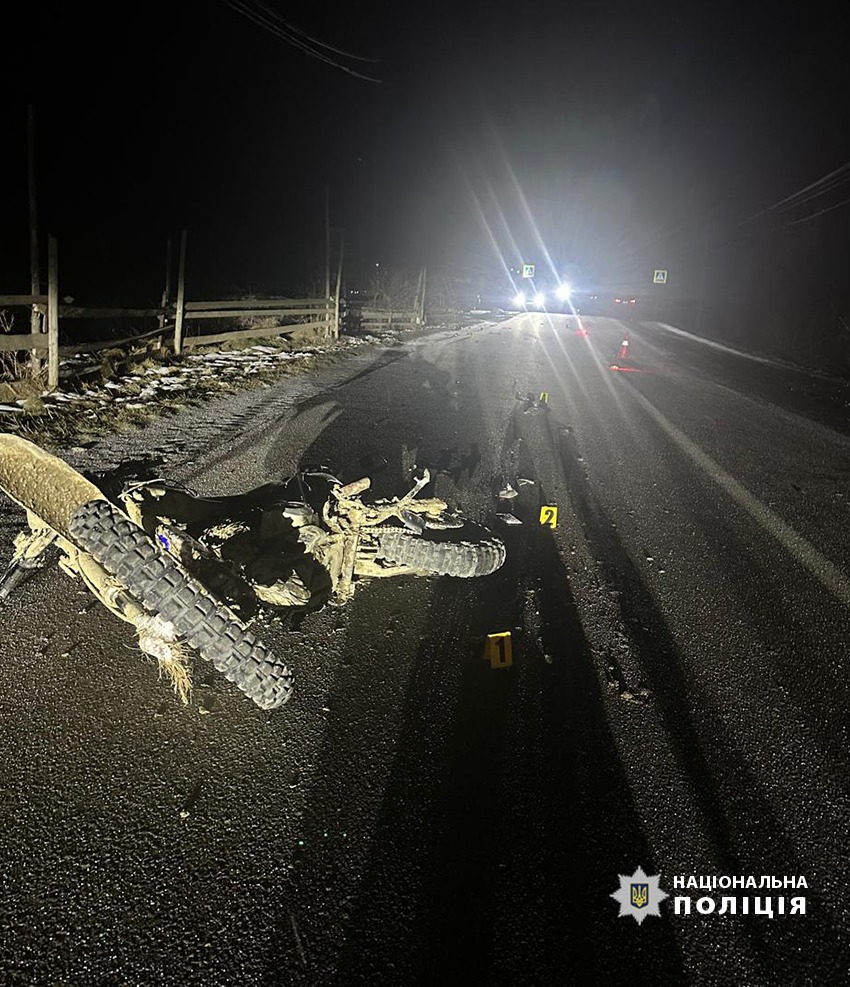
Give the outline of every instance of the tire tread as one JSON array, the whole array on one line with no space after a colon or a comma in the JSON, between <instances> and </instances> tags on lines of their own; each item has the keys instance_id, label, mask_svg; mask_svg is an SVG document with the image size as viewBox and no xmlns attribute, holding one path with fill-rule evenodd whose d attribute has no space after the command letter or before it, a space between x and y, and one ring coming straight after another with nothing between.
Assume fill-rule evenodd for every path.
<instances>
[{"instance_id":1,"label":"tire tread","mask_svg":"<svg viewBox=\"0 0 850 987\"><path fill-rule=\"evenodd\" d=\"M199 581L188 575L172 557L164 553L147 533L106 500L92 500L78 507L71 517L69 530L77 545L89 554L125 586L128 592L150 612L171 623L187 643L262 709L270 710L282 706L292 695L294 676L255 635L243 628L228 608L213 597Z\"/></svg>"},{"instance_id":2,"label":"tire tread","mask_svg":"<svg viewBox=\"0 0 850 987\"><path fill-rule=\"evenodd\" d=\"M461 530L467 535L472 527L483 536L474 540L447 539L433 540L403 528L385 528L376 532L379 545L379 555L391 562L438 575L444 575L462 578L471 578L490 574L501 566L505 558L505 544L486 530L470 523L462 529L450 529L448 531Z\"/></svg>"}]
</instances>

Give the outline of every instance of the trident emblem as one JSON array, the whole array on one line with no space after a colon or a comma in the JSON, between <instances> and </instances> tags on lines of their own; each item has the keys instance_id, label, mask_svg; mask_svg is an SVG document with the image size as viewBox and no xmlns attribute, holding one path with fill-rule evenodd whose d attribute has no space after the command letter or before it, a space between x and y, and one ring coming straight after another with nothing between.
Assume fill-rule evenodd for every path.
<instances>
[{"instance_id":1,"label":"trident emblem","mask_svg":"<svg viewBox=\"0 0 850 987\"><path fill-rule=\"evenodd\" d=\"M634 908L642 908L646 906L648 902L648 889L649 885L646 883L633 883L630 885L631 891L631 903Z\"/></svg>"}]
</instances>

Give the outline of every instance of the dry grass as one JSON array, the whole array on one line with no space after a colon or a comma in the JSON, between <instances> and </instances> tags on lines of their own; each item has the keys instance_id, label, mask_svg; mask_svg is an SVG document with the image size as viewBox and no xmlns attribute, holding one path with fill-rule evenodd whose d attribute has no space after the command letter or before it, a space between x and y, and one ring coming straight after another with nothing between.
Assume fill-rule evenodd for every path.
<instances>
[{"instance_id":1,"label":"dry grass","mask_svg":"<svg viewBox=\"0 0 850 987\"><path fill-rule=\"evenodd\" d=\"M25 414L33 416L39 416L47 413L47 407L41 397L33 396L23 399L22 409Z\"/></svg>"},{"instance_id":2,"label":"dry grass","mask_svg":"<svg viewBox=\"0 0 850 987\"><path fill-rule=\"evenodd\" d=\"M188 650L179 645L173 644L172 649L174 653L169 657L157 658L160 679L164 674L168 679L175 693L184 705L188 705L191 696L192 684Z\"/></svg>"},{"instance_id":3,"label":"dry grass","mask_svg":"<svg viewBox=\"0 0 850 987\"><path fill-rule=\"evenodd\" d=\"M30 397L38 397L43 393L44 387L44 383L37 379L19 379L0 382L0 402L13 402L19 399L24 399Z\"/></svg>"},{"instance_id":4,"label":"dry grass","mask_svg":"<svg viewBox=\"0 0 850 987\"><path fill-rule=\"evenodd\" d=\"M334 364L347 357L344 350L330 350L307 354L291 361L282 361L257 373L233 379L222 379L214 375L189 381L184 390L172 397L164 395L144 400L144 407L128 407L126 402L113 401L114 396L135 397L144 391L145 381L122 380L120 390L103 388L101 382L105 373L112 379L133 376L146 376L146 371L158 370L167 375L170 366L176 373L188 364L153 345L142 351L107 350L100 354L100 362L77 367L75 379L63 378L62 389L67 392L92 387L98 395L61 404L43 400L44 382L28 380L0 385L0 403L25 402L21 413L0 413L0 431L14 432L42 446L57 448L93 443L101 436L122 430L137 431L161 415L173 415L201 405L210 398L239 391L266 388L282 377L307 374L322 366ZM237 340L225 347L216 347L217 351L239 351L258 345L286 352L303 349L306 344L328 343L311 332L309 340L292 341L288 338Z\"/></svg>"},{"instance_id":5,"label":"dry grass","mask_svg":"<svg viewBox=\"0 0 850 987\"><path fill-rule=\"evenodd\" d=\"M140 650L157 661L160 677L167 676L175 692L184 704L188 704L192 687L190 665L191 651L183 642L179 641L172 625L157 616L147 615L134 619Z\"/></svg>"}]
</instances>

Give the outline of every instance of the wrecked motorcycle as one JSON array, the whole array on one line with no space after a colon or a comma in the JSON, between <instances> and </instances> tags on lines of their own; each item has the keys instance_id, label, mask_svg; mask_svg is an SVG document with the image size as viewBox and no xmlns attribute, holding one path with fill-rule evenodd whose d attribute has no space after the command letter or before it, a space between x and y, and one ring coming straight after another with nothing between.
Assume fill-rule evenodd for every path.
<instances>
[{"instance_id":1,"label":"wrecked motorcycle","mask_svg":"<svg viewBox=\"0 0 850 987\"><path fill-rule=\"evenodd\" d=\"M26 510L29 529L17 535L12 563L0 581L0 602L28 570L46 565L58 554L62 570L80 578L108 609L135 627L140 649L158 660L185 702L190 688L188 654L193 650L209 661L263 710L281 707L291 696L294 675L245 625L262 606L308 609L347 602L363 578L412 574L472 577L493 573L505 559L503 542L448 510L444 500L417 497L430 479L427 471L404 497L365 503L360 496L371 486L368 477L346 485L325 471L300 473L284 482L232 497L203 498L184 488L156 480L128 485L119 497L120 507L108 500L102 491L58 458L17 436L0 435L0 488Z\"/></svg>"},{"instance_id":2,"label":"wrecked motorcycle","mask_svg":"<svg viewBox=\"0 0 850 987\"><path fill-rule=\"evenodd\" d=\"M365 502L361 495L372 486L368 476L346 485L327 471L301 472L285 481L232 497L206 498L178 486L152 480L126 487L120 498L128 515L194 574L225 596L241 612L250 613L253 601L274 607L314 609L327 603L346 604L361 579L404 575L472 577L490 574L504 562L504 544L488 531L451 512L442 499L418 497L431 478L428 469L404 497Z\"/></svg>"}]
</instances>

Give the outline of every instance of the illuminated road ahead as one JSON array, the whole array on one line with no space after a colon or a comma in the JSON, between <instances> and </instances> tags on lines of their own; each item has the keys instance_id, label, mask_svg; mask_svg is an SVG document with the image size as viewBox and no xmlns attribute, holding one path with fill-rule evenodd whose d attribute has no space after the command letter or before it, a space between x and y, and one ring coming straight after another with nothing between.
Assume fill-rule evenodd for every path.
<instances>
[{"instance_id":1,"label":"illuminated road ahead","mask_svg":"<svg viewBox=\"0 0 850 987\"><path fill-rule=\"evenodd\" d=\"M29 584L0 615L0 652L4 657L0 863L0 964L10 984L529 984L835 984L847 982L850 896L850 685L850 444L846 384L730 355L650 325L631 327L628 362L615 358L626 327L612 319L587 319L588 337L575 334L576 321L535 315L458 331L437 332L262 391L240 394L68 458L105 476L163 474L211 493L237 492L309 465L326 464L348 481L369 472L380 496L407 490L413 465L436 472L436 492L500 533L509 546L506 566L485 580L383 580L361 587L350 605L262 629L299 675L293 702L269 718L202 667L192 705L183 709L133 649L131 633L55 571ZM671 896L639 925L609 896L640 866ZM711 878L804 877L806 889L711 888ZM512 631L513 666L496 670L481 658L486 634ZM7 552L21 516L4 503L0 517L0 549ZM678 875L703 877L708 888L673 889ZM557 528L540 526L541 505L558 506ZM673 897L690 897L690 915L674 914ZM805 914L790 914L791 898L805 897ZM523 524L504 526L495 513L513 513ZM507 482L520 496L497 500Z\"/></svg>"}]
</instances>

